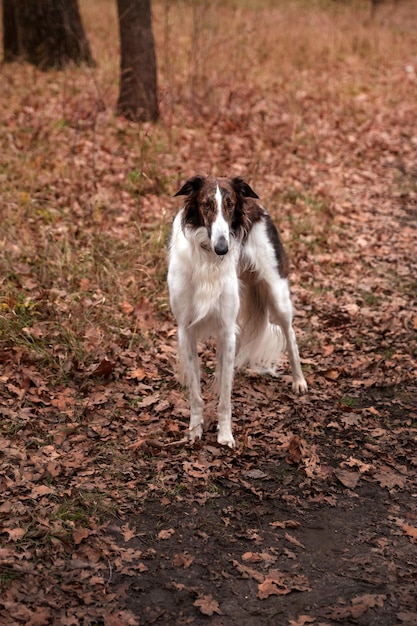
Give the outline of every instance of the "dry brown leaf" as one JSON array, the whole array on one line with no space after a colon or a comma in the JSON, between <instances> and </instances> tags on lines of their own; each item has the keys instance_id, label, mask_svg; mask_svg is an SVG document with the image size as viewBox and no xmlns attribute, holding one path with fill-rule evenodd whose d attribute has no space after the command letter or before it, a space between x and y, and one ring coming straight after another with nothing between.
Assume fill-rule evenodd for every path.
<instances>
[{"instance_id":1,"label":"dry brown leaf","mask_svg":"<svg viewBox=\"0 0 417 626\"><path fill-rule=\"evenodd\" d=\"M280 581L274 578L266 578L263 582L258 585L258 593L257 595L260 600L265 599L272 595L285 595L290 594L291 590L285 583L285 578Z\"/></svg>"},{"instance_id":2,"label":"dry brown leaf","mask_svg":"<svg viewBox=\"0 0 417 626\"><path fill-rule=\"evenodd\" d=\"M47 485L39 485L32 488L30 496L31 498L36 499L43 496L55 493L55 489L54 488Z\"/></svg>"},{"instance_id":3,"label":"dry brown leaf","mask_svg":"<svg viewBox=\"0 0 417 626\"><path fill-rule=\"evenodd\" d=\"M14 541L19 541L23 538L27 531L25 529L21 528L3 528L3 532L8 534L9 538L9 540Z\"/></svg>"},{"instance_id":4,"label":"dry brown leaf","mask_svg":"<svg viewBox=\"0 0 417 626\"><path fill-rule=\"evenodd\" d=\"M270 526L284 529L285 528L290 528L295 529L300 527L301 523L291 519L290 520L270 522Z\"/></svg>"},{"instance_id":5,"label":"dry brown leaf","mask_svg":"<svg viewBox=\"0 0 417 626\"><path fill-rule=\"evenodd\" d=\"M322 372L322 373L324 377L328 380L332 381L336 381L340 376L340 371L335 369L329 369Z\"/></svg>"},{"instance_id":6,"label":"dry brown leaf","mask_svg":"<svg viewBox=\"0 0 417 626\"><path fill-rule=\"evenodd\" d=\"M270 565L276 562L277 558L267 552L255 553L251 552L247 552L242 555L242 560L246 562L253 563L264 563Z\"/></svg>"},{"instance_id":7,"label":"dry brown leaf","mask_svg":"<svg viewBox=\"0 0 417 626\"><path fill-rule=\"evenodd\" d=\"M123 538L126 543L128 542L136 536L136 528L131 528L129 524L127 523L121 527L122 535L123 533Z\"/></svg>"},{"instance_id":8,"label":"dry brown leaf","mask_svg":"<svg viewBox=\"0 0 417 626\"><path fill-rule=\"evenodd\" d=\"M307 591L311 590L308 580L304 575L296 575L284 573L275 569L269 571L267 576L263 582L258 585L258 599L265 599L272 595L286 595L294 591Z\"/></svg>"},{"instance_id":9,"label":"dry brown leaf","mask_svg":"<svg viewBox=\"0 0 417 626\"><path fill-rule=\"evenodd\" d=\"M183 553L179 554L175 554L173 560L173 565L176 567L182 567L185 569L187 569L191 566L195 559L195 557L187 553Z\"/></svg>"},{"instance_id":10,"label":"dry brown leaf","mask_svg":"<svg viewBox=\"0 0 417 626\"><path fill-rule=\"evenodd\" d=\"M316 618L311 616L305 615L299 615L297 619L295 620L289 620L289 626L304 626L308 624L316 622Z\"/></svg>"},{"instance_id":11,"label":"dry brown leaf","mask_svg":"<svg viewBox=\"0 0 417 626\"><path fill-rule=\"evenodd\" d=\"M127 377L129 379L134 379L140 382L146 378L146 371L144 368L140 367L135 369L128 372Z\"/></svg>"},{"instance_id":12,"label":"dry brown leaf","mask_svg":"<svg viewBox=\"0 0 417 626\"><path fill-rule=\"evenodd\" d=\"M336 620L340 620L350 618L357 619L363 615L367 611L375 606L382 607L386 598L386 595L374 594L364 594L364 595L356 597L352 599L352 604L347 606L338 606L328 607L325 613L326 617Z\"/></svg>"},{"instance_id":13,"label":"dry brown leaf","mask_svg":"<svg viewBox=\"0 0 417 626\"><path fill-rule=\"evenodd\" d=\"M402 524L401 526L404 533L408 536L413 539L417 539L417 528L408 524Z\"/></svg>"},{"instance_id":14,"label":"dry brown leaf","mask_svg":"<svg viewBox=\"0 0 417 626\"><path fill-rule=\"evenodd\" d=\"M194 606L198 607L201 613L208 616L212 616L215 613L221 615L222 613L220 609L217 601L210 595L202 595L194 601Z\"/></svg>"},{"instance_id":15,"label":"dry brown leaf","mask_svg":"<svg viewBox=\"0 0 417 626\"><path fill-rule=\"evenodd\" d=\"M355 489L360 479L361 475L359 472L352 472L347 470L339 469L334 470L334 474L339 481L346 487L350 489Z\"/></svg>"},{"instance_id":16,"label":"dry brown leaf","mask_svg":"<svg viewBox=\"0 0 417 626\"><path fill-rule=\"evenodd\" d=\"M92 370L90 375L94 377L99 377L108 378L112 374L116 367L116 363L104 357L99 364Z\"/></svg>"},{"instance_id":17,"label":"dry brown leaf","mask_svg":"<svg viewBox=\"0 0 417 626\"><path fill-rule=\"evenodd\" d=\"M234 559L233 564L241 575L245 578L252 578L258 582L264 582L265 578L264 574L254 569L242 564L235 560Z\"/></svg>"},{"instance_id":18,"label":"dry brown leaf","mask_svg":"<svg viewBox=\"0 0 417 626\"><path fill-rule=\"evenodd\" d=\"M75 544L75 545L79 545L83 540L89 537L91 532L90 529L82 527L78 527L73 533L73 540Z\"/></svg>"},{"instance_id":19,"label":"dry brown leaf","mask_svg":"<svg viewBox=\"0 0 417 626\"><path fill-rule=\"evenodd\" d=\"M286 459L287 463L296 464L300 464L302 456L301 453L301 441L298 435L296 435L291 438L288 448L288 453Z\"/></svg>"},{"instance_id":20,"label":"dry brown leaf","mask_svg":"<svg viewBox=\"0 0 417 626\"><path fill-rule=\"evenodd\" d=\"M407 478L402 475L387 469L374 474L374 478L379 482L382 487L386 487L390 491L394 490L396 487L403 488L407 482Z\"/></svg>"},{"instance_id":21,"label":"dry brown leaf","mask_svg":"<svg viewBox=\"0 0 417 626\"><path fill-rule=\"evenodd\" d=\"M305 549L305 546L297 539L288 533L285 533L285 539L293 545L300 548Z\"/></svg>"}]
</instances>

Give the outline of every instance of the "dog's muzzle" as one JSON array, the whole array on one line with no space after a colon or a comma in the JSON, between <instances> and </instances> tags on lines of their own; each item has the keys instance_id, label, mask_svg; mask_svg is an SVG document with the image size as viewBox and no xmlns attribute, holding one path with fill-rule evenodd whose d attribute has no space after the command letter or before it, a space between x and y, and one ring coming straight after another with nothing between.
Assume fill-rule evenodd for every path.
<instances>
[{"instance_id":1,"label":"dog's muzzle","mask_svg":"<svg viewBox=\"0 0 417 626\"><path fill-rule=\"evenodd\" d=\"M216 242L214 245L214 250L217 255L220 256L227 254L229 247L227 240L224 236L221 236Z\"/></svg>"}]
</instances>

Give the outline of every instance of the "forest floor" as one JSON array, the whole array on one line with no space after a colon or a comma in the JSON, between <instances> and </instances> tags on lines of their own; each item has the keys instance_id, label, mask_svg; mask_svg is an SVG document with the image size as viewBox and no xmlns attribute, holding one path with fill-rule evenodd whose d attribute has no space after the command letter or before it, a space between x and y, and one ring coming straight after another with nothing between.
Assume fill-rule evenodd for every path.
<instances>
[{"instance_id":1,"label":"forest floor","mask_svg":"<svg viewBox=\"0 0 417 626\"><path fill-rule=\"evenodd\" d=\"M416 626L417 622L417 56L417 18L413 1L383 8L371 24L362 2L353 20L349 3L294 3L275 8L230 7L227 3L199 3L191 13L183 2L174 13L167 3L155 3L154 25L160 66L161 122L139 126L114 117L118 71L115 6L105 0L79 3L98 66L43 74L21 63L0 67L1 214L0 247L0 623L9 626L135 626L146 624L321 626ZM296 331L309 393L293 397L286 361L279 379L237 373L233 393L235 450L216 445L213 343L201 345L206 427L201 443L187 443L188 402L176 379L176 329L168 307L166 284L166 244L171 219L179 205L172 197L184 180L195 173L244 175L272 213L290 256Z\"/></svg>"}]
</instances>

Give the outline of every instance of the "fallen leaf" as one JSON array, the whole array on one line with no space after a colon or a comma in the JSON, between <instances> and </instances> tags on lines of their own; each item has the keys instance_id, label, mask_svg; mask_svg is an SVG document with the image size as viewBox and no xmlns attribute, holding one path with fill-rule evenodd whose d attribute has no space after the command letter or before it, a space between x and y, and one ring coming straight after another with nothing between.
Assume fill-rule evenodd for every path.
<instances>
[{"instance_id":1,"label":"fallen leaf","mask_svg":"<svg viewBox=\"0 0 417 626\"><path fill-rule=\"evenodd\" d=\"M249 478L256 479L263 479L267 477L266 473L258 469L253 469L244 473L245 476Z\"/></svg>"},{"instance_id":2,"label":"fallen leaf","mask_svg":"<svg viewBox=\"0 0 417 626\"><path fill-rule=\"evenodd\" d=\"M161 530L158 534L158 539L162 540L166 540L171 538L170 537L175 533L175 530L171 528L172 529L165 530Z\"/></svg>"},{"instance_id":3,"label":"fallen leaf","mask_svg":"<svg viewBox=\"0 0 417 626\"><path fill-rule=\"evenodd\" d=\"M405 534L413 539L417 539L417 528L413 526L406 524L402 524L401 526L403 531Z\"/></svg>"},{"instance_id":4,"label":"fallen leaf","mask_svg":"<svg viewBox=\"0 0 417 626\"><path fill-rule=\"evenodd\" d=\"M125 301L123 301L120 306L123 312L127 315L131 315L134 311L134 306L132 306L129 302Z\"/></svg>"},{"instance_id":5,"label":"fallen leaf","mask_svg":"<svg viewBox=\"0 0 417 626\"><path fill-rule=\"evenodd\" d=\"M78 545L85 539L90 536L91 531L87 528L86 528L81 527L76 529L73 533L73 540L76 546L77 545Z\"/></svg>"},{"instance_id":6,"label":"fallen leaf","mask_svg":"<svg viewBox=\"0 0 417 626\"><path fill-rule=\"evenodd\" d=\"M260 600L265 599L272 595L286 595L290 593L291 589L286 585L284 580L280 581L273 578L266 578L263 582L258 585L258 593L257 595Z\"/></svg>"},{"instance_id":7,"label":"fallen leaf","mask_svg":"<svg viewBox=\"0 0 417 626\"><path fill-rule=\"evenodd\" d=\"M361 475L359 472L351 472L347 470L338 469L334 471L334 474L339 481L346 487L350 489L354 489L357 485Z\"/></svg>"},{"instance_id":8,"label":"fallen leaf","mask_svg":"<svg viewBox=\"0 0 417 626\"><path fill-rule=\"evenodd\" d=\"M18 541L22 539L26 533L27 532L25 529L21 528L5 528L1 531L8 534L11 541Z\"/></svg>"},{"instance_id":9,"label":"fallen leaf","mask_svg":"<svg viewBox=\"0 0 417 626\"><path fill-rule=\"evenodd\" d=\"M199 608L201 613L208 616L212 616L214 612L220 615L222 614L217 601L210 595L203 595L195 600L194 605Z\"/></svg>"},{"instance_id":10,"label":"fallen leaf","mask_svg":"<svg viewBox=\"0 0 417 626\"><path fill-rule=\"evenodd\" d=\"M305 615L301 615L295 620L289 620L289 626L304 626L308 624L316 622L316 618L311 616Z\"/></svg>"},{"instance_id":11,"label":"fallen leaf","mask_svg":"<svg viewBox=\"0 0 417 626\"><path fill-rule=\"evenodd\" d=\"M288 533L285 533L285 539L289 542L297 547L304 549L305 549L305 546L299 541L294 537Z\"/></svg>"},{"instance_id":12,"label":"fallen leaf","mask_svg":"<svg viewBox=\"0 0 417 626\"><path fill-rule=\"evenodd\" d=\"M129 379L135 379L140 382L146 378L146 370L140 367L128 372L127 377Z\"/></svg>"},{"instance_id":13,"label":"fallen leaf","mask_svg":"<svg viewBox=\"0 0 417 626\"><path fill-rule=\"evenodd\" d=\"M258 599L265 599L271 595L286 595L294 591L310 591L311 589L308 579L304 575L290 574L284 573L275 569L269 571L267 576L263 582L258 585Z\"/></svg>"},{"instance_id":14,"label":"fallen leaf","mask_svg":"<svg viewBox=\"0 0 417 626\"><path fill-rule=\"evenodd\" d=\"M276 527L284 529L285 528L290 528L294 529L299 528L301 524L299 522L289 519L291 520L286 520L282 522L280 521L275 521L268 524L272 527Z\"/></svg>"},{"instance_id":15,"label":"fallen leaf","mask_svg":"<svg viewBox=\"0 0 417 626\"><path fill-rule=\"evenodd\" d=\"M123 538L126 543L136 536L136 530L135 528L131 528L129 524L127 523L121 527Z\"/></svg>"},{"instance_id":16,"label":"fallen leaf","mask_svg":"<svg viewBox=\"0 0 417 626\"><path fill-rule=\"evenodd\" d=\"M195 559L195 557L187 553L183 553L179 554L175 554L173 560L173 565L176 567L182 567L185 569L187 569L191 566Z\"/></svg>"},{"instance_id":17,"label":"fallen leaf","mask_svg":"<svg viewBox=\"0 0 417 626\"><path fill-rule=\"evenodd\" d=\"M353 598L351 605L343 606L335 606L329 607L325 612L325 617L335 620L340 620L350 618L357 619L363 615L367 611L375 606L382 607L386 598L386 595L376 594L364 594L364 595Z\"/></svg>"},{"instance_id":18,"label":"fallen leaf","mask_svg":"<svg viewBox=\"0 0 417 626\"><path fill-rule=\"evenodd\" d=\"M340 371L335 369L329 369L322 372L323 376L328 380L335 381L339 378L340 374Z\"/></svg>"},{"instance_id":19,"label":"fallen leaf","mask_svg":"<svg viewBox=\"0 0 417 626\"><path fill-rule=\"evenodd\" d=\"M395 487L404 488L406 483L406 477L395 472L387 470L374 474L374 478L379 482L382 487L386 487L390 491L394 490Z\"/></svg>"},{"instance_id":20,"label":"fallen leaf","mask_svg":"<svg viewBox=\"0 0 417 626\"><path fill-rule=\"evenodd\" d=\"M251 563L260 563L260 562L268 564L273 564L278 558L272 555L267 552L255 553L251 552L247 552L242 555L242 560Z\"/></svg>"},{"instance_id":21,"label":"fallen leaf","mask_svg":"<svg viewBox=\"0 0 417 626\"><path fill-rule=\"evenodd\" d=\"M258 582L264 582L265 578L264 574L254 569L242 564L235 560L234 559L233 564L236 568L240 574L242 574L243 578L252 578Z\"/></svg>"},{"instance_id":22,"label":"fallen leaf","mask_svg":"<svg viewBox=\"0 0 417 626\"><path fill-rule=\"evenodd\" d=\"M397 615L397 619L407 626L416 626L417 622L417 614L416 612L408 611L400 611Z\"/></svg>"},{"instance_id":23,"label":"fallen leaf","mask_svg":"<svg viewBox=\"0 0 417 626\"><path fill-rule=\"evenodd\" d=\"M47 495L54 493L55 493L55 489L52 487L45 485L38 485L40 486L35 486L31 491L30 497L34 499Z\"/></svg>"},{"instance_id":24,"label":"fallen leaf","mask_svg":"<svg viewBox=\"0 0 417 626\"><path fill-rule=\"evenodd\" d=\"M298 435L296 435L291 438L288 448L288 453L286 459L287 463L296 464L300 464L302 456L301 455L301 441Z\"/></svg>"},{"instance_id":25,"label":"fallen leaf","mask_svg":"<svg viewBox=\"0 0 417 626\"><path fill-rule=\"evenodd\" d=\"M94 377L99 377L108 378L112 374L116 367L116 363L104 357L101 362L93 369L90 375Z\"/></svg>"}]
</instances>

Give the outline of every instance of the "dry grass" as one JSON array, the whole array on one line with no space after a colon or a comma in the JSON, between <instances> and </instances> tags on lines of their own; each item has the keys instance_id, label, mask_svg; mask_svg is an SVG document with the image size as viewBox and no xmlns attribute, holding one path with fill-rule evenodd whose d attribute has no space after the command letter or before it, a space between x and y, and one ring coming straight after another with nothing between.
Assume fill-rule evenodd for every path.
<instances>
[{"instance_id":1,"label":"dry grass","mask_svg":"<svg viewBox=\"0 0 417 626\"><path fill-rule=\"evenodd\" d=\"M307 228L321 239L332 199L319 180L309 191L293 177L287 151L320 151L320 133L339 122L345 133L377 111L379 100L392 107L408 101L410 85L398 70L414 60L411 56L416 37L404 17L412 3L404 3L387 21L370 23L368 3L235 1L155 2L154 24L160 73L161 123L138 127L113 117L118 88L119 48L114 0L81 0L81 9L97 66L43 74L26 65L14 64L1 67L2 100L0 106L1 132L0 170L2 226L0 240L1 302L0 339L5 346L21 344L40 353L61 372L70 354L84 359L91 349L122 339L134 345L141 339L136 318L125 312L154 308L161 313L166 312L165 271L165 242L173 205L170 198L180 180L193 172L238 172L261 184L265 200L279 200L283 206L283 228L298 235L292 243L296 256L299 237Z\"/></svg>"}]
</instances>

